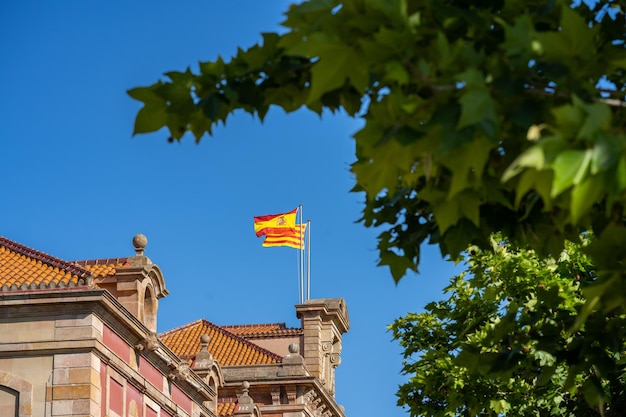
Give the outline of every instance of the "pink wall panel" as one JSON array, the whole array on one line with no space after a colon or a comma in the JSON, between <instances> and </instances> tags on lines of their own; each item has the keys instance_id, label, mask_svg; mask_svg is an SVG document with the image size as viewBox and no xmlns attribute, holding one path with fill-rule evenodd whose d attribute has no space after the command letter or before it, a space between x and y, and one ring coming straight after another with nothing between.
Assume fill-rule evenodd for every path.
<instances>
[{"instance_id":1,"label":"pink wall panel","mask_svg":"<svg viewBox=\"0 0 626 417\"><path fill-rule=\"evenodd\" d=\"M116 354L127 363L131 362L130 361L130 349L129 345L114 332L106 326L104 326L103 337L103 343Z\"/></svg>"},{"instance_id":2,"label":"pink wall panel","mask_svg":"<svg viewBox=\"0 0 626 417\"><path fill-rule=\"evenodd\" d=\"M156 386L159 390L163 390L163 376L160 371L153 366L145 359L141 357L140 363L139 370L142 376L146 378L149 382Z\"/></svg>"},{"instance_id":3,"label":"pink wall panel","mask_svg":"<svg viewBox=\"0 0 626 417\"><path fill-rule=\"evenodd\" d=\"M190 414L191 414L192 402L190 398L179 389L176 385L172 384L172 400L182 408Z\"/></svg>"},{"instance_id":4,"label":"pink wall panel","mask_svg":"<svg viewBox=\"0 0 626 417\"><path fill-rule=\"evenodd\" d=\"M113 411L119 415L123 415L123 387L116 381L110 378L109 385L110 383L109 406L110 410Z\"/></svg>"},{"instance_id":5,"label":"pink wall panel","mask_svg":"<svg viewBox=\"0 0 626 417\"><path fill-rule=\"evenodd\" d=\"M127 385L127 391L126 389L127 399L127 415L130 417L143 417L143 397L141 393L137 389L131 385Z\"/></svg>"},{"instance_id":6,"label":"pink wall panel","mask_svg":"<svg viewBox=\"0 0 626 417\"><path fill-rule=\"evenodd\" d=\"M149 407L146 407L146 412L145 417L158 417L158 416L157 412Z\"/></svg>"}]
</instances>

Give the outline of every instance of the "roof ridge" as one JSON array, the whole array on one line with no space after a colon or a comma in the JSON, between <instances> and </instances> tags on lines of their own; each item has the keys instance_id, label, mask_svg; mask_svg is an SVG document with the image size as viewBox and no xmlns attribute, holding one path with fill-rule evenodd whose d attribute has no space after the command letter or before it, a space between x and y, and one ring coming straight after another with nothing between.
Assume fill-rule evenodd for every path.
<instances>
[{"instance_id":1,"label":"roof ridge","mask_svg":"<svg viewBox=\"0 0 626 417\"><path fill-rule=\"evenodd\" d=\"M31 258L35 259L52 267L53 267L65 270L82 278L93 275L90 271L78 265L47 254L16 242L4 237L0 236L0 246L3 246L10 250Z\"/></svg>"},{"instance_id":2,"label":"roof ridge","mask_svg":"<svg viewBox=\"0 0 626 417\"><path fill-rule=\"evenodd\" d=\"M73 264L80 265L102 265L122 263L122 264L128 261L128 257L120 257L116 258L102 258L98 259L78 260L72 261Z\"/></svg>"},{"instance_id":3,"label":"roof ridge","mask_svg":"<svg viewBox=\"0 0 626 417\"><path fill-rule=\"evenodd\" d=\"M275 358L278 362L282 362L282 358L281 356L270 351L256 344L251 342L246 339L231 332L205 319L201 319L206 322L207 325L212 326L217 330L222 332L240 341L244 344L259 350L269 356Z\"/></svg>"},{"instance_id":4,"label":"roof ridge","mask_svg":"<svg viewBox=\"0 0 626 417\"><path fill-rule=\"evenodd\" d=\"M240 328L253 327L257 327L262 326L266 327L273 326L279 326L281 330L286 329L287 329L286 324L285 322L277 322L275 323L266 323L250 324L246 324L224 325L220 326L223 327Z\"/></svg>"},{"instance_id":5,"label":"roof ridge","mask_svg":"<svg viewBox=\"0 0 626 417\"><path fill-rule=\"evenodd\" d=\"M159 338L161 338L173 333L173 332L182 330L190 327L200 322L201 323L207 325L207 326L232 338L249 347L256 349L261 352L274 359L278 362L282 362L283 357L256 344L251 342L244 338L227 330L216 324L207 320L203 318L163 333L159 334Z\"/></svg>"},{"instance_id":6,"label":"roof ridge","mask_svg":"<svg viewBox=\"0 0 626 417\"><path fill-rule=\"evenodd\" d=\"M158 334L158 337L161 338L169 335L173 333L190 327L194 325L199 322L201 322L206 319L197 319L197 320L175 328L169 330Z\"/></svg>"}]
</instances>

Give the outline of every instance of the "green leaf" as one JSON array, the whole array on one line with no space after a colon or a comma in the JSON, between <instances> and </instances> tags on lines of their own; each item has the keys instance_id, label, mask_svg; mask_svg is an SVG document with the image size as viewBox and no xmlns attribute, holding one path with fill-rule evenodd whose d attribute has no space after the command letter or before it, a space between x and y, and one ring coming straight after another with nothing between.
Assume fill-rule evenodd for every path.
<instances>
[{"instance_id":1,"label":"green leaf","mask_svg":"<svg viewBox=\"0 0 626 417\"><path fill-rule=\"evenodd\" d=\"M596 174L599 172L606 171L616 166L624 148L624 142L622 138L610 133L598 133L596 137L593 149L593 154L591 164L591 173Z\"/></svg>"},{"instance_id":2,"label":"green leaf","mask_svg":"<svg viewBox=\"0 0 626 417\"><path fill-rule=\"evenodd\" d=\"M519 207L522 200L530 190L534 190L542 199L547 209L550 209L552 200L551 198L550 191L552 187L553 177L552 171L546 170L539 171L533 168L529 168L523 172L519 179L516 189L515 207Z\"/></svg>"},{"instance_id":3,"label":"green leaf","mask_svg":"<svg viewBox=\"0 0 626 417\"><path fill-rule=\"evenodd\" d=\"M163 105L155 104L150 105L146 104L143 108L140 109L136 117L134 127L133 135L143 133L153 132L159 130L167 124L168 116L166 108Z\"/></svg>"},{"instance_id":4,"label":"green leaf","mask_svg":"<svg viewBox=\"0 0 626 417\"><path fill-rule=\"evenodd\" d=\"M160 96L156 93L156 89L163 83L159 82L153 86L145 87L139 87L128 90L127 94L133 98L146 104L164 104L165 100Z\"/></svg>"},{"instance_id":5,"label":"green leaf","mask_svg":"<svg viewBox=\"0 0 626 417\"><path fill-rule=\"evenodd\" d=\"M581 182L587 174L593 153L591 149L586 150L568 150L564 151L557 156L551 166L554 173L554 179L551 193L552 197L556 197L568 188Z\"/></svg>"},{"instance_id":6,"label":"green leaf","mask_svg":"<svg viewBox=\"0 0 626 417\"><path fill-rule=\"evenodd\" d=\"M477 227L480 223L479 213L480 197L478 193L468 190L457 194L452 198L437 202L431 202L434 215L441 234L445 233L450 227L454 225L462 218L466 218L471 221Z\"/></svg>"},{"instance_id":7,"label":"green leaf","mask_svg":"<svg viewBox=\"0 0 626 417\"><path fill-rule=\"evenodd\" d=\"M612 115L610 108L606 103L593 103L585 106L587 116L577 136L578 139L589 139L593 137L596 132L608 129L611 125Z\"/></svg>"},{"instance_id":8,"label":"green leaf","mask_svg":"<svg viewBox=\"0 0 626 417\"><path fill-rule=\"evenodd\" d=\"M590 376L583 382L582 389L583 395L586 401L590 406L594 407L598 407L601 409L604 402L604 394L601 383L594 376Z\"/></svg>"},{"instance_id":9,"label":"green leaf","mask_svg":"<svg viewBox=\"0 0 626 417\"><path fill-rule=\"evenodd\" d=\"M461 115L456 128L459 129L476 124L480 124L483 120L488 120L497 125L496 104L485 84L484 77L476 68L471 68L458 75L458 80L466 84L461 91L461 96L459 100L461 107Z\"/></svg>"},{"instance_id":10,"label":"green leaf","mask_svg":"<svg viewBox=\"0 0 626 417\"><path fill-rule=\"evenodd\" d=\"M488 120L497 123L496 108L496 103L486 89L481 89L479 90L468 90L459 100L462 109L461 114L457 128L461 129L465 127L480 123L484 120Z\"/></svg>"},{"instance_id":11,"label":"green leaf","mask_svg":"<svg viewBox=\"0 0 626 417\"><path fill-rule=\"evenodd\" d=\"M495 19L504 27L505 33L505 42L500 45L505 51L506 56L512 56L522 54L530 50L534 35L534 28L532 20L528 14L524 14L515 18L513 26L508 25L505 21L500 18Z\"/></svg>"},{"instance_id":12,"label":"green leaf","mask_svg":"<svg viewBox=\"0 0 626 417\"><path fill-rule=\"evenodd\" d=\"M391 274L395 282L398 283L403 276L406 275L406 270L412 270L417 272L416 268L413 262L405 256L399 255L390 251L382 251L380 254L380 259L377 266L389 266Z\"/></svg>"},{"instance_id":13,"label":"green leaf","mask_svg":"<svg viewBox=\"0 0 626 417\"><path fill-rule=\"evenodd\" d=\"M594 55L596 51L595 38L598 31L598 26L591 27L579 13L570 7L563 5L561 11L561 25L562 33L567 42L562 47L567 54L574 55L585 58L587 58Z\"/></svg>"},{"instance_id":14,"label":"green leaf","mask_svg":"<svg viewBox=\"0 0 626 417\"><path fill-rule=\"evenodd\" d=\"M579 134L578 130L582 120L584 120L584 111L580 106L568 104L553 109L552 113L556 121L556 125L565 138L575 137Z\"/></svg>"},{"instance_id":15,"label":"green leaf","mask_svg":"<svg viewBox=\"0 0 626 417\"><path fill-rule=\"evenodd\" d=\"M311 87L307 103L313 103L326 93L343 86L347 80L362 94L369 83L368 69L360 64L360 58L354 48L322 34L311 35L305 42L287 50L288 54L300 55L310 58L318 58L311 70Z\"/></svg>"},{"instance_id":16,"label":"green leaf","mask_svg":"<svg viewBox=\"0 0 626 417\"><path fill-rule=\"evenodd\" d=\"M499 414L505 414L510 410L511 406L506 400L502 399L498 400L490 400L490 408L495 412Z\"/></svg>"},{"instance_id":17,"label":"green leaf","mask_svg":"<svg viewBox=\"0 0 626 417\"><path fill-rule=\"evenodd\" d=\"M458 193L469 187L471 187L482 180L483 171L492 149L492 145L488 140L483 137L478 137L468 143L466 143L449 150L446 154L440 158L441 164L447 167L452 173L452 180L450 185L448 198L454 197Z\"/></svg>"},{"instance_id":18,"label":"green leaf","mask_svg":"<svg viewBox=\"0 0 626 417\"><path fill-rule=\"evenodd\" d=\"M395 60L388 62L385 66L386 77L389 81L396 82L401 85L407 84L409 80L409 74L405 67L399 62Z\"/></svg>"},{"instance_id":19,"label":"green leaf","mask_svg":"<svg viewBox=\"0 0 626 417\"><path fill-rule=\"evenodd\" d=\"M577 224L582 217L588 213L590 208L596 203L598 203L605 193L605 176L594 175L587 178L573 188L572 193L570 207L570 216L572 224Z\"/></svg>"},{"instance_id":20,"label":"green leaf","mask_svg":"<svg viewBox=\"0 0 626 417\"><path fill-rule=\"evenodd\" d=\"M506 182L520 173L526 168L533 168L540 172L544 167L545 160L544 151L541 146L536 145L528 149L519 155L504 172L502 176L502 183Z\"/></svg>"}]
</instances>

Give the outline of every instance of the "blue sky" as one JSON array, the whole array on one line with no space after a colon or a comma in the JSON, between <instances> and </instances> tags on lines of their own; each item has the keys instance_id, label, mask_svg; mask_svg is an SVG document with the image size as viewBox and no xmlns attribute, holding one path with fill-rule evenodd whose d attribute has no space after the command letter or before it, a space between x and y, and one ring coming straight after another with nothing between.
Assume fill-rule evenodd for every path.
<instances>
[{"instance_id":1,"label":"blue sky","mask_svg":"<svg viewBox=\"0 0 626 417\"><path fill-rule=\"evenodd\" d=\"M287 115L273 108L263 124L246 114L238 114L197 145L190 136L179 143L167 144L167 132L131 137L133 122L140 105L125 94L128 89L153 83L166 71L195 68L198 61L231 56L238 46L248 47L260 40L260 32L277 30L290 1L120 1L98 2L74 1L36 2L0 2L0 165L2 171L0 235L66 260L132 256L132 235L143 232L149 239L145 254L161 267L171 294L160 302L158 328L162 332L204 317L218 325L285 322L292 327L300 326L293 306L298 302L297 251L289 248L263 248L253 229L252 216L289 211L302 203L305 219L311 219L311 298L345 297L352 327L344 337L342 363L337 370L337 399L349 416L407 416L396 404L395 390L402 381L400 349L385 328L389 323L409 311L419 311L428 301L441 299L443 287L459 268L442 260L436 248L426 248L420 275L408 276L396 286L386 268L377 268L376 232L358 224L364 195L349 193L354 184L348 167L355 157L351 136L361 124L343 115L317 115L303 111Z\"/></svg>"}]
</instances>

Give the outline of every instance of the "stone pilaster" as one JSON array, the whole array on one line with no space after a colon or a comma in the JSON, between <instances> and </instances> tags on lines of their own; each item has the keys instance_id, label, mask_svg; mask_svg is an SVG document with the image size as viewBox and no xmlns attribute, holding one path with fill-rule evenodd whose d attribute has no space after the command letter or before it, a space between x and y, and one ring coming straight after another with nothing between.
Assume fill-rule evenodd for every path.
<instances>
[{"instance_id":1,"label":"stone pilaster","mask_svg":"<svg viewBox=\"0 0 626 417\"><path fill-rule=\"evenodd\" d=\"M136 255L127 259L129 266L118 268L115 275L116 285L114 293L123 306L137 318L151 331L157 331L157 321L158 299L168 294L162 275L158 267L152 263L150 259L144 255L144 250L148 240L144 235L138 234L133 239Z\"/></svg>"},{"instance_id":2,"label":"stone pilaster","mask_svg":"<svg viewBox=\"0 0 626 417\"><path fill-rule=\"evenodd\" d=\"M50 405L50 417L82 416L99 417L101 408L100 399L99 373L100 363L99 359L92 353L71 353L67 354L54 354L52 382L47 388L47 401Z\"/></svg>"},{"instance_id":3,"label":"stone pilaster","mask_svg":"<svg viewBox=\"0 0 626 417\"><path fill-rule=\"evenodd\" d=\"M302 346L302 353L305 365L310 374L318 378L330 394L334 397L334 382L335 369L341 362L341 347L342 335L349 330L349 319L345 301L341 298L308 300L304 303L296 306L297 315L302 321L303 335Z\"/></svg>"}]
</instances>

